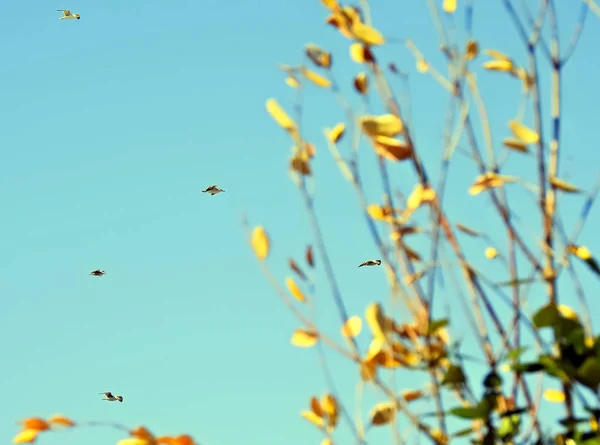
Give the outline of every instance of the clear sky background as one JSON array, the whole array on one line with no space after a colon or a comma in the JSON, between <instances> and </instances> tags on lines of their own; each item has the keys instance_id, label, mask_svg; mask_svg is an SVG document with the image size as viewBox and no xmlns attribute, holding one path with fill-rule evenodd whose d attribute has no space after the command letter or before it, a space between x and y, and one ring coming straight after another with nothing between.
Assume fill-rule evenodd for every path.
<instances>
[{"instance_id":1,"label":"clear sky background","mask_svg":"<svg viewBox=\"0 0 600 445\"><path fill-rule=\"evenodd\" d=\"M287 272L286 259L293 255L299 261L311 237L298 192L286 173L292 143L265 112L264 100L274 96L291 112L293 95L276 65L300 63L304 43L315 42L334 52L334 73L355 105L350 79L361 69L348 58L348 41L322 22L328 11L317 1L154 1L52 2L33 1L4 4L0 24L0 201L2 209L0 271L0 341L3 363L0 373L0 436L7 442L17 431L16 420L59 412L77 420L115 421L132 427L143 423L158 435L188 433L204 445L319 444L319 434L297 415L313 395L327 390L314 351L290 347L289 337L297 325L262 276L242 231L241 214L246 211L251 224L264 224L272 239L271 267L282 283ZM320 133L345 118L333 97L309 85L304 121L307 138L316 145L317 210L349 312L362 315L369 301L388 301L383 268L357 269L358 263L377 255L349 185L341 178ZM600 21L591 14L577 51L564 73L562 177L587 190L593 186L600 162L597 138ZM377 52L385 63L392 61L411 75L416 142L436 181L447 97L431 77L417 73L412 55L399 44ZM389 38L411 37L432 63L445 72L426 2L397 1L385 5L376 1L372 4L374 24ZM452 218L480 230L499 228L486 196L471 197L465 192L477 173L473 164L459 156L450 173L451 186L445 203ZM474 32L482 48L494 48L512 55L520 63L527 63L524 51L500 2L475 2ZM508 133L506 122L517 114L521 84L506 76L476 68L498 144ZM94 429L43 435L39 442L47 445L108 444L125 437L116 430ZM338 322L324 278L318 275L319 320L339 340ZM360 150L369 201L378 203L382 193L372 150L366 145ZM332 365L345 402L352 403L356 371L332 355ZM504 171L536 182L534 157L511 154ZM534 230L539 222L532 199L521 191L512 195L522 222ZM595 208L579 240L600 253L599 213ZM583 195L561 200L566 225L571 228L585 200ZM410 165L393 165L394 184L407 194L414 183ZM577 18L577 8L561 6L561 38L565 47ZM576 266L587 292L597 292L599 282L584 266ZM481 267L497 280L508 279L503 268L482 263ZM101 390L124 395L124 404L101 402ZM82 14L80 21L59 21L58 7ZM465 239L464 246L484 261L482 244ZM227 192L213 197L199 192L210 184L218 184ZM529 311L543 304L543 293L531 293ZM542 75L544 107L549 107L548 76ZM425 253L430 243L419 236L411 246ZM420 380L404 376L400 388L418 387ZM564 302L575 305L569 288L561 289ZM455 297L450 291L438 294L456 308ZM87 275L98 267L109 273L100 279ZM461 6L455 19L462 39L463 19ZM374 392L366 398L369 404L384 398ZM471 335L465 324L455 336ZM596 299L590 298L594 314L600 309ZM374 112L381 112L380 103L374 99Z\"/></svg>"}]
</instances>

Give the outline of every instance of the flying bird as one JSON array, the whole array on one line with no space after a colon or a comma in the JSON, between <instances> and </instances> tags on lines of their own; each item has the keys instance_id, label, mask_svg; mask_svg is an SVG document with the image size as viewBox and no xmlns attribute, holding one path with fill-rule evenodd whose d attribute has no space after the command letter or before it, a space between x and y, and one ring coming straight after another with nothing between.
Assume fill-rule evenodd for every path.
<instances>
[{"instance_id":1,"label":"flying bird","mask_svg":"<svg viewBox=\"0 0 600 445\"><path fill-rule=\"evenodd\" d=\"M76 14L72 14L70 10L64 9L66 10L60 10L60 9L56 11L58 11L63 12L63 16L59 18L59 20L70 19L75 19L79 20L80 18L80 14L74 13Z\"/></svg>"},{"instance_id":2,"label":"flying bird","mask_svg":"<svg viewBox=\"0 0 600 445\"><path fill-rule=\"evenodd\" d=\"M103 400L112 401L116 401L123 402L123 397L121 396L113 396L111 392L104 392L102 393L98 393L105 395L105 398L101 399Z\"/></svg>"},{"instance_id":3,"label":"flying bird","mask_svg":"<svg viewBox=\"0 0 600 445\"><path fill-rule=\"evenodd\" d=\"M106 274L105 270L97 269L93 271L88 275L92 275L95 276L100 277Z\"/></svg>"},{"instance_id":4,"label":"flying bird","mask_svg":"<svg viewBox=\"0 0 600 445\"><path fill-rule=\"evenodd\" d=\"M381 260L367 260L359 265L358 267L367 266L376 266L381 265Z\"/></svg>"},{"instance_id":5,"label":"flying bird","mask_svg":"<svg viewBox=\"0 0 600 445\"><path fill-rule=\"evenodd\" d=\"M218 185L211 185L201 192L206 193L210 193L212 197L213 196L216 194L223 192L225 191L216 186Z\"/></svg>"}]
</instances>

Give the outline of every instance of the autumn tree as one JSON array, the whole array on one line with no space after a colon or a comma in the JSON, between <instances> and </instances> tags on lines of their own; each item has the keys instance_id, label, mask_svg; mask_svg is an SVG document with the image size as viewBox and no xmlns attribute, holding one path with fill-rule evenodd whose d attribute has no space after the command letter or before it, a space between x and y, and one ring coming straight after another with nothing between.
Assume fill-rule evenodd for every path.
<instances>
[{"instance_id":1,"label":"autumn tree","mask_svg":"<svg viewBox=\"0 0 600 445\"><path fill-rule=\"evenodd\" d=\"M559 162L568 148L561 143L562 97L576 86L563 85L563 73L577 46L590 10L597 14L599 7L590 1L581 3L578 18L566 47L559 38L557 2L543 0L533 9L509 0L500 1L509 22L522 43L522 55L504 53L502 38L492 48L482 48L472 32L474 2L427 1L437 33L443 64L437 67L414 40L386 36L373 22L367 0L356 5L324 0L326 23L348 42L349 56L360 68L357 72L336 71L336 62L347 55L329 53L325 45L307 44L300 64L280 66L287 84L297 92L291 106L272 98L266 101L266 111L288 135L292 149L289 169L313 235L302 261L289 257L289 275L283 280L275 276L269 264L271 239L265 226L245 227L261 268L277 294L300 323L289 342L296 347L316 347L329 386L310 395L301 416L322 432L323 445L336 443L340 428L349 430L355 443L369 443L375 430L390 429L395 444L416 436L441 445L463 437L474 443L600 443L597 425L600 408L597 392L600 381L600 336L594 335L587 300L600 270L589 249L577 242L600 185L600 176L588 193L560 177ZM390 295L374 296L362 314L350 314L337 277L347 273L330 261L331 245L342 245L346 240L324 239L319 221L328 216L315 210L314 201L318 195L314 167L324 154L316 148L326 144L366 222L366 232L376 247L385 273ZM406 61L386 60L385 46L395 44L407 49L419 74L428 78L447 99L448 112L439 125L443 132L439 147L427 147L427 157L415 139L421 129L411 118L412 97ZM310 140L300 123L311 118L304 115L306 90L318 87L339 104L346 120L326 123L321 140ZM339 394L327 361L331 354L340 354L356 367L359 394L370 390L381 399L367 411L358 405L358 415L352 417L348 394ZM522 91L504 128L492 128L481 77L513 78L510 88ZM324 299L333 299L337 312L319 325L313 316ZM468 224L483 209L497 221L496 230ZM330 286L315 295L314 274L323 273ZM556 418L541 416L548 404L562 404L562 411ZM464 40L457 38L456 13L464 14ZM406 387L402 382L413 381L416 374L427 378L421 387ZM368 199L374 183L380 184L381 202ZM589 268L587 281L579 280L577 260ZM457 192L471 203L456 212ZM352 85L359 104L342 90L344 83ZM544 298L542 305L526 305L533 294ZM564 209L580 206L576 218L558 211ZM333 337L325 327L337 324L342 332ZM465 341L456 334L468 330L472 341ZM376 161L377 171L369 170L367 156ZM408 176L413 180L412 188L402 188ZM504 103L516 96L501 94ZM449 181L451 169L461 172ZM470 185L461 183L469 171ZM582 196L577 204L567 202Z\"/></svg>"}]
</instances>

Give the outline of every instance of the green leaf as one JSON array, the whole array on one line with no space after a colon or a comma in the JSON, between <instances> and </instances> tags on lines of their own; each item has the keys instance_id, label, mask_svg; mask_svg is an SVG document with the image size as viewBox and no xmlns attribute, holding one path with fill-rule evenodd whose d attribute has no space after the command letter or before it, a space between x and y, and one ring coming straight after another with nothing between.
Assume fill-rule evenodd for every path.
<instances>
[{"instance_id":1,"label":"green leaf","mask_svg":"<svg viewBox=\"0 0 600 445\"><path fill-rule=\"evenodd\" d=\"M507 359L515 361L518 360L522 354L526 352L529 348L528 346L522 346L517 348L516 348L509 351L507 355Z\"/></svg>"},{"instance_id":2,"label":"green leaf","mask_svg":"<svg viewBox=\"0 0 600 445\"><path fill-rule=\"evenodd\" d=\"M466 383L466 378L463 372L461 367L453 364L449 366L449 367L441 383L442 386L447 385L457 385Z\"/></svg>"},{"instance_id":3,"label":"green leaf","mask_svg":"<svg viewBox=\"0 0 600 445\"><path fill-rule=\"evenodd\" d=\"M512 438L518 434L521 424L520 419L520 415L516 414L510 416L502 417L500 425L498 429L498 434L500 438L504 440Z\"/></svg>"},{"instance_id":4,"label":"green leaf","mask_svg":"<svg viewBox=\"0 0 600 445\"><path fill-rule=\"evenodd\" d=\"M586 386L596 391L600 382L600 359L593 357L589 357L577 370L577 381Z\"/></svg>"},{"instance_id":5,"label":"green leaf","mask_svg":"<svg viewBox=\"0 0 600 445\"><path fill-rule=\"evenodd\" d=\"M570 429L575 426L579 423L581 423L589 421L589 419L585 418L567 418L560 419L558 422L563 426L569 429Z\"/></svg>"},{"instance_id":6,"label":"green leaf","mask_svg":"<svg viewBox=\"0 0 600 445\"><path fill-rule=\"evenodd\" d=\"M500 413L500 417L503 417L515 415L519 415L524 413L528 413L529 409L525 407L520 407L522 408L517 408Z\"/></svg>"},{"instance_id":7,"label":"green leaf","mask_svg":"<svg viewBox=\"0 0 600 445\"><path fill-rule=\"evenodd\" d=\"M482 419L486 417L486 413L478 406L474 407L457 407L452 409L447 412L450 414L460 418L473 420L476 419Z\"/></svg>"},{"instance_id":8,"label":"green leaf","mask_svg":"<svg viewBox=\"0 0 600 445\"><path fill-rule=\"evenodd\" d=\"M465 428L467 429L460 430L456 432L451 435L452 438L464 437L469 435L473 432L473 428Z\"/></svg>"},{"instance_id":9,"label":"green leaf","mask_svg":"<svg viewBox=\"0 0 600 445\"><path fill-rule=\"evenodd\" d=\"M535 373L544 370L544 365L538 362L528 362L524 363L516 363L511 365L511 369L516 372L521 373Z\"/></svg>"},{"instance_id":10,"label":"green leaf","mask_svg":"<svg viewBox=\"0 0 600 445\"><path fill-rule=\"evenodd\" d=\"M535 328L538 329L545 327L553 327L560 317L560 313L555 305L549 304L541 308L534 314L532 318L532 322Z\"/></svg>"},{"instance_id":11,"label":"green leaf","mask_svg":"<svg viewBox=\"0 0 600 445\"><path fill-rule=\"evenodd\" d=\"M433 335L435 332L443 327L447 326L449 324L449 320L447 319L443 319L439 320L433 321L429 324L428 335Z\"/></svg>"},{"instance_id":12,"label":"green leaf","mask_svg":"<svg viewBox=\"0 0 600 445\"><path fill-rule=\"evenodd\" d=\"M485 378L484 377L483 386L487 389L492 389L500 387L502 384L502 378L495 371L491 371L491 372L487 374Z\"/></svg>"},{"instance_id":13,"label":"green leaf","mask_svg":"<svg viewBox=\"0 0 600 445\"><path fill-rule=\"evenodd\" d=\"M598 275L600 275L600 267L594 258L590 258L587 260L585 260L585 262L591 270L597 274Z\"/></svg>"}]
</instances>

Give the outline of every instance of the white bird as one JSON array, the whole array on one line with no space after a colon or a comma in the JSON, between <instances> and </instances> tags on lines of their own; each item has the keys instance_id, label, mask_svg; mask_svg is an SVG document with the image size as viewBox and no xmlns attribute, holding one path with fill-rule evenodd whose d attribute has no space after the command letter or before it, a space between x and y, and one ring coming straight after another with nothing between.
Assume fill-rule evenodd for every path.
<instances>
[{"instance_id":1,"label":"white bird","mask_svg":"<svg viewBox=\"0 0 600 445\"><path fill-rule=\"evenodd\" d=\"M367 266L376 266L381 265L381 260L367 260L359 265L358 267Z\"/></svg>"},{"instance_id":2,"label":"white bird","mask_svg":"<svg viewBox=\"0 0 600 445\"><path fill-rule=\"evenodd\" d=\"M218 185L211 185L201 192L206 193L210 193L212 197L213 196L216 194L223 192L225 191L216 186Z\"/></svg>"},{"instance_id":3,"label":"white bird","mask_svg":"<svg viewBox=\"0 0 600 445\"><path fill-rule=\"evenodd\" d=\"M59 20L70 19L75 19L79 20L80 18L80 14L74 13L76 14L72 14L70 10L64 9L66 10L56 10L62 12L63 12L63 16L59 18Z\"/></svg>"},{"instance_id":4,"label":"white bird","mask_svg":"<svg viewBox=\"0 0 600 445\"><path fill-rule=\"evenodd\" d=\"M100 277L106 274L105 270L97 269L93 271L88 275L92 275L95 276Z\"/></svg>"},{"instance_id":5,"label":"white bird","mask_svg":"<svg viewBox=\"0 0 600 445\"><path fill-rule=\"evenodd\" d=\"M112 401L117 401L121 402L123 401L123 397L121 396L113 396L111 392L105 392L101 393L98 393L105 395L105 398L101 399L103 400Z\"/></svg>"}]
</instances>

